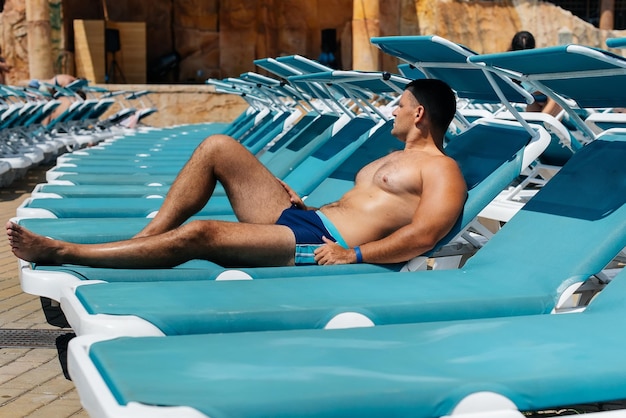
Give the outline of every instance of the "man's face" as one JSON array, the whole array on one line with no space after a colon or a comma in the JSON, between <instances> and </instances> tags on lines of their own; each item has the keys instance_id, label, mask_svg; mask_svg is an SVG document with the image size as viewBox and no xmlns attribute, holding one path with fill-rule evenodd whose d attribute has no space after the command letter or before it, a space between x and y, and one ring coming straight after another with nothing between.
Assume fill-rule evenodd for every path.
<instances>
[{"instance_id":1,"label":"man's face","mask_svg":"<svg viewBox=\"0 0 626 418\"><path fill-rule=\"evenodd\" d=\"M414 96L408 91L404 91L399 101L397 106L392 113L395 119L393 128L391 133L399 139L403 141L405 140L407 135L415 125L415 120L418 104L418 103Z\"/></svg>"}]
</instances>

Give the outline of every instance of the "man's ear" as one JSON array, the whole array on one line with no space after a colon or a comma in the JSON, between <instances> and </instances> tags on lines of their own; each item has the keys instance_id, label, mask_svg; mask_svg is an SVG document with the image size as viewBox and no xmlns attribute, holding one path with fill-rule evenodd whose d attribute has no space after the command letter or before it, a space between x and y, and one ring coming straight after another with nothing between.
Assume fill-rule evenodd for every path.
<instances>
[{"instance_id":1,"label":"man's ear","mask_svg":"<svg viewBox=\"0 0 626 418\"><path fill-rule=\"evenodd\" d=\"M415 110L415 115L416 121L419 120L421 120L422 117L424 117L425 111L424 107L422 105L418 105Z\"/></svg>"}]
</instances>

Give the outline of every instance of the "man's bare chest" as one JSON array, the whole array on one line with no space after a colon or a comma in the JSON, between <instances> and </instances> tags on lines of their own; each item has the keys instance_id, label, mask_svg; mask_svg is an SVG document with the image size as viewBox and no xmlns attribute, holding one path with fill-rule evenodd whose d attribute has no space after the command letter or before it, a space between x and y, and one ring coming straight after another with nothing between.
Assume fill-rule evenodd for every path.
<instances>
[{"instance_id":1,"label":"man's bare chest","mask_svg":"<svg viewBox=\"0 0 626 418\"><path fill-rule=\"evenodd\" d=\"M392 193L400 193L409 190L414 190L417 184L421 183L420 174L419 162L393 154L365 167L359 174L357 178L357 184L373 186Z\"/></svg>"}]
</instances>

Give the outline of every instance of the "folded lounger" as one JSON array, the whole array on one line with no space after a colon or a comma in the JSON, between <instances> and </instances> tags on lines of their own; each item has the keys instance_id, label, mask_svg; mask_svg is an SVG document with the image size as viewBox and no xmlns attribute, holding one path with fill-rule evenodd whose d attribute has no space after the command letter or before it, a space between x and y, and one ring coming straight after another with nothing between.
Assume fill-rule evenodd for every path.
<instances>
[{"instance_id":1,"label":"folded lounger","mask_svg":"<svg viewBox=\"0 0 626 418\"><path fill-rule=\"evenodd\" d=\"M517 123L506 121L486 121L478 121L455 141L448 145L448 154L457 159L470 189L463 214L451 232L439 242L441 246L454 242L472 226L472 222L485 205L517 176L547 145L549 137L543 128L538 128L534 137ZM203 280L228 277L267 277L275 274L296 276L304 273L302 267L266 269L227 270L205 261L205 267L189 269L136 270L123 274L114 269L94 269L72 266L48 267L23 263L21 273L22 288L25 292L58 300L60 289L85 278L94 279L110 276L107 280L154 280L159 276L163 280L180 280L181 276L188 280ZM388 149L371 144L370 147L361 147L318 187L309 197L315 206L320 199L335 199L349 189L356 171L366 163L387 153ZM402 264L381 266L363 265L349 267L348 271L356 272L388 270L398 271ZM311 266L318 268L322 275L334 271L326 266ZM422 267L424 259L414 262L412 269ZM29 220L22 221L28 227L35 225L36 220ZM87 234L85 240L94 239ZM92 225L91 232L99 227ZM71 234L65 233L65 239ZM57 229L57 234L63 233Z\"/></svg>"},{"instance_id":2,"label":"folded lounger","mask_svg":"<svg viewBox=\"0 0 626 418\"><path fill-rule=\"evenodd\" d=\"M494 76L466 62L468 58L477 54L466 47L437 36L392 36L390 37L375 37L371 39L372 43L386 53L396 57L414 67L429 78L438 78L447 82L457 94L458 98L490 103L500 103L516 114L510 102L516 103L533 101L532 96L517 85L507 76Z\"/></svg>"},{"instance_id":3,"label":"folded lounger","mask_svg":"<svg viewBox=\"0 0 626 418\"><path fill-rule=\"evenodd\" d=\"M208 281L159 283L154 285L137 283L114 283L94 284L64 291L61 298L62 307L76 332L154 332L168 334L205 333L333 327L335 322L352 324L373 323L379 325L549 313L556 308L562 309L574 291L591 276L600 272L626 245L626 166L622 163L626 153L626 130L618 134L605 135L582 149L496 234L461 269L417 272L332 276L305 276L267 280L218 282ZM136 323L149 322L148 326L131 329L129 316L135 316Z\"/></svg>"},{"instance_id":4,"label":"folded lounger","mask_svg":"<svg viewBox=\"0 0 626 418\"><path fill-rule=\"evenodd\" d=\"M605 326L626 314L626 272L621 272L582 313L525 316L332 330L312 330L107 339L102 336L84 336L73 339L69 346L69 371L85 409L94 417L140 417L145 416L208 417L303 416L328 417L346 416L493 417L510 418L527 416L518 411L546 411L588 403L610 402L626 398L626 386L622 383L626 368L618 359L623 355L623 334ZM624 417L626 410L588 414L597 418Z\"/></svg>"},{"instance_id":5,"label":"folded lounger","mask_svg":"<svg viewBox=\"0 0 626 418\"><path fill-rule=\"evenodd\" d=\"M579 107L584 109L620 107L624 105L624 98L614 92L626 83L626 59L604 50L580 45L566 45L528 50L468 57L469 62L487 70L506 75L524 82L542 91L565 109L572 121L588 139L593 139L596 135L566 99L572 99Z\"/></svg>"},{"instance_id":6,"label":"folded lounger","mask_svg":"<svg viewBox=\"0 0 626 418\"><path fill-rule=\"evenodd\" d=\"M573 101L581 108L595 108L625 106L626 102L623 95L615 94L616 89L626 86L626 59L603 50L579 45L560 46L494 54L477 55L468 57L468 61L481 68L500 74L504 74L528 84L545 93L563 107L584 136L583 144L592 140L598 135L585 123L592 117L600 113L593 114L584 121L566 99ZM500 199L483 212L483 216L501 220L508 219L524 203L510 199Z\"/></svg>"}]
</instances>

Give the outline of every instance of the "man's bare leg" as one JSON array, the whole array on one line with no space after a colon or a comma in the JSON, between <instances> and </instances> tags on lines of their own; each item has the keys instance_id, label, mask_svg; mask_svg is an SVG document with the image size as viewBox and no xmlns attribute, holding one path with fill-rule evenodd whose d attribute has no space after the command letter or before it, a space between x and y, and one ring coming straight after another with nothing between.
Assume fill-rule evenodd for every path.
<instances>
[{"instance_id":1,"label":"man's bare leg","mask_svg":"<svg viewBox=\"0 0 626 418\"><path fill-rule=\"evenodd\" d=\"M289 196L274 176L246 148L230 137L223 135L213 135L201 143L178 175L171 187L157 215L136 237L143 237L169 231L179 226L205 206L213 193L217 181L222 183L236 215L240 221L249 223L272 224L277 220L283 210L290 206Z\"/></svg>"},{"instance_id":2,"label":"man's bare leg","mask_svg":"<svg viewBox=\"0 0 626 418\"><path fill-rule=\"evenodd\" d=\"M6 230L13 253L22 260L43 264L76 264L106 268L164 268L176 266L192 259L205 259L229 266L277 266L292 265L294 261L295 238L289 228L278 225L262 225L213 221L193 221L176 229L157 235L116 242L99 244L78 244L50 239L32 232L12 222L6 223Z\"/></svg>"}]
</instances>

